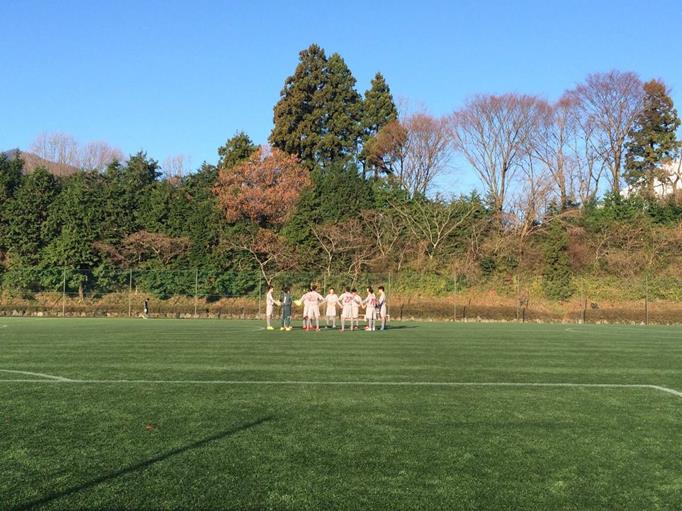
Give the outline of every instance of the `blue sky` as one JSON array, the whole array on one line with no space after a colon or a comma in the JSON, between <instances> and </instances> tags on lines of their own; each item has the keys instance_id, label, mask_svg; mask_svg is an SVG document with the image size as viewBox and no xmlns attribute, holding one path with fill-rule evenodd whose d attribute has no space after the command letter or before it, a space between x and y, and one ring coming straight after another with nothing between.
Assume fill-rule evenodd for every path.
<instances>
[{"instance_id":1,"label":"blue sky","mask_svg":"<svg viewBox=\"0 0 682 511\"><path fill-rule=\"evenodd\" d=\"M678 104L682 99L682 38L680 31L682 4L675 0L475 1L308 1L266 2L208 1L65 1L1 0L0 54L4 70L0 76L0 148L25 147L42 131L64 131L83 141L105 140L129 153L143 149L159 161L176 153L190 156L194 168L204 160L216 162L216 148L238 130L245 130L257 143L265 142L272 125L272 111L285 77L293 72L300 50L314 42L344 57L358 81L358 89L363 93L376 70L384 73L394 93L439 115L454 111L468 96L478 93L526 92L554 99L592 72L615 69L636 71L643 79L662 78L668 83Z\"/></svg>"}]
</instances>

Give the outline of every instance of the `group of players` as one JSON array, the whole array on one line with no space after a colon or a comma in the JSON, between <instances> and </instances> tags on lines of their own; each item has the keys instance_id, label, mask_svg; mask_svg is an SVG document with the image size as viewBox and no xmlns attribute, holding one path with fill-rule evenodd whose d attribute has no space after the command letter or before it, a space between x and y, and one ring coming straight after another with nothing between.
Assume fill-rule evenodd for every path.
<instances>
[{"instance_id":1,"label":"group of players","mask_svg":"<svg viewBox=\"0 0 682 511\"><path fill-rule=\"evenodd\" d=\"M294 300L288 286L284 287L279 300L275 299L273 286L269 285L266 300L266 330L273 330L272 321L274 317L275 306L281 306L281 331L292 331L292 309L294 304L303 307L303 329L307 331L320 331L320 305L326 304L325 316L326 324L325 328L336 328L337 314L337 309L341 309L341 332L345 331L347 321L351 330L359 330L359 324L360 308L364 308L366 325L364 330L373 331L377 330L377 321L380 330L385 330L388 316L387 300L384 287L379 285L377 295L371 287L367 287L367 296L363 299L357 292L355 288L346 287L344 291L340 296L336 294L333 288L329 288L326 296L322 296L316 289L316 285L311 285L308 291L298 300Z\"/></svg>"}]
</instances>

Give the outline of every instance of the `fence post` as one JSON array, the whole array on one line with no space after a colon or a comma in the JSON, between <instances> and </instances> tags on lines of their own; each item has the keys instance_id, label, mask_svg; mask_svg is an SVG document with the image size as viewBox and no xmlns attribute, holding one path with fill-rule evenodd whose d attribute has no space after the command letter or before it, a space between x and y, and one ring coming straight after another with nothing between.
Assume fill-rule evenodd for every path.
<instances>
[{"instance_id":1,"label":"fence post","mask_svg":"<svg viewBox=\"0 0 682 511\"><path fill-rule=\"evenodd\" d=\"M644 303L645 307L645 325L649 325L649 321L648 292L648 273L645 273L645 299Z\"/></svg>"},{"instance_id":2,"label":"fence post","mask_svg":"<svg viewBox=\"0 0 682 511\"><path fill-rule=\"evenodd\" d=\"M195 286L194 307L194 318L197 318L198 308L198 268L195 268Z\"/></svg>"},{"instance_id":3,"label":"fence post","mask_svg":"<svg viewBox=\"0 0 682 511\"><path fill-rule=\"evenodd\" d=\"M587 303L587 297L585 287L585 283L583 279L582 286L582 306L583 304L582 313L582 323L584 324L586 323Z\"/></svg>"},{"instance_id":4,"label":"fence post","mask_svg":"<svg viewBox=\"0 0 682 511\"><path fill-rule=\"evenodd\" d=\"M388 318L390 319L390 312L389 308L390 306L391 292L392 276L392 272L389 272L388 278L387 291L388 298L386 301L386 313Z\"/></svg>"},{"instance_id":5,"label":"fence post","mask_svg":"<svg viewBox=\"0 0 682 511\"><path fill-rule=\"evenodd\" d=\"M66 291L66 269L64 266L63 271L63 276L62 297L62 317L65 317L65 311Z\"/></svg>"},{"instance_id":6,"label":"fence post","mask_svg":"<svg viewBox=\"0 0 682 511\"><path fill-rule=\"evenodd\" d=\"M453 271L454 296L453 297L453 321L457 320L456 312L457 288L457 273Z\"/></svg>"},{"instance_id":7,"label":"fence post","mask_svg":"<svg viewBox=\"0 0 682 511\"><path fill-rule=\"evenodd\" d=\"M262 276L263 275L259 274L258 289L258 308L257 319L260 320L261 318L261 310L262 290Z\"/></svg>"},{"instance_id":8,"label":"fence post","mask_svg":"<svg viewBox=\"0 0 682 511\"><path fill-rule=\"evenodd\" d=\"M130 269L129 272L129 283L128 302L128 318L132 317L132 269Z\"/></svg>"}]
</instances>

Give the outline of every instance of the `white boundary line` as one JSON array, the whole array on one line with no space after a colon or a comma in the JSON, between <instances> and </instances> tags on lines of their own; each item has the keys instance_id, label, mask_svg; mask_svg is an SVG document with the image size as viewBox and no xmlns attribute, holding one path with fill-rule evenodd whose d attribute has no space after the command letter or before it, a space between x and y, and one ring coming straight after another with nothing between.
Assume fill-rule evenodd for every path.
<instances>
[{"instance_id":1,"label":"white boundary line","mask_svg":"<svg viewBox=\"0 0 682 511\"><path fill-rule=\"evenodd\" d=\"M195 385L278 386L376 386L429 387L540 387L591 388L650 389L674 395L682 399L682 392L663 386L648 384L585 383L500 382L430 382L426 381L408 382L382 381L342 381L252 380L153 380L131 379L70 379L46 374L21 371L0 370L4 372L40 376L45 379L0 379L0 383L60 383L83 384L142 384Z\"/></svg>"},{"instance_id":2,"label":"white boundary line","mask_svg":"<svg viewBox=\"0 0 682 511\"><path fill-rule=\"evenodd\" d=\"M67 378L62 377L58 376L41 373L25 371L18 370L14 370L0 369L0 372L14 374L26 375L31 376L36 376L47 379L45 380L32 380L35 381L48 381L69 382L74 381ZM12 381L10 380L0 380L1 381Z\"/></svg>"}]
</instances>

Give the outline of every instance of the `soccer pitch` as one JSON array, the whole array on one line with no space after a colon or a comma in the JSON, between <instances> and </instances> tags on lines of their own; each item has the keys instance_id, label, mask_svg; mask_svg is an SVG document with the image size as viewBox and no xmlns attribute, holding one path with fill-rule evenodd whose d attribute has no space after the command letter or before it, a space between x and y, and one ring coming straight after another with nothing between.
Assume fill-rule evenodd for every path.
<instances>
[{"instance_id":1,"label":"soccer pitch","mask_svg":"<svg viewBox=\"0 0 682 511\"><path fill-rule=\"evenodd\" d=\"M253 509L292 510L342 509L621 510L680 509L682 505L682 328L657 327L418 323L400 324L385 332L267 332L258 322L201 320L0 319L0 510L82 510Z\"/></svg>"}]
</instances>

